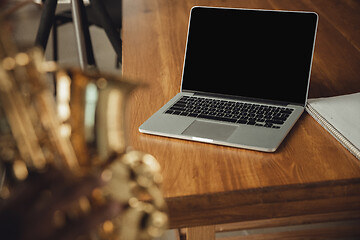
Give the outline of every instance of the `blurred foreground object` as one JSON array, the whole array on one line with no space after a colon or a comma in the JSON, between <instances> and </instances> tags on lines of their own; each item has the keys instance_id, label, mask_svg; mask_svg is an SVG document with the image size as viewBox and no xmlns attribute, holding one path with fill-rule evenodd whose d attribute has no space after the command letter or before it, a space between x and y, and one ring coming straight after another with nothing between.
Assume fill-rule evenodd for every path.
<instances>
[{"instance_id":1,"label":"blurred foreground object","mask_svg":"<svg viewBox=\"0 0 360 240\"><path fill-rule=\"evenodd\" d=\"M147 239L160 236L167 226L166 206L160 188L162 180L159 164L152 155L129 149L126 139L126 121L125 107L129 95L136 85L119 77L91 72L84 72L77 69L61 69L55 63L44 62L42 52L37 49L19 53L9 38L9 33L0 32L0 238L6 239L79 239L120 239L124 240ZM56 76L56 102L49 85L46 72L54 72ZM0 31L6 29L0 26Z\"/></svg>"}]
</instances>

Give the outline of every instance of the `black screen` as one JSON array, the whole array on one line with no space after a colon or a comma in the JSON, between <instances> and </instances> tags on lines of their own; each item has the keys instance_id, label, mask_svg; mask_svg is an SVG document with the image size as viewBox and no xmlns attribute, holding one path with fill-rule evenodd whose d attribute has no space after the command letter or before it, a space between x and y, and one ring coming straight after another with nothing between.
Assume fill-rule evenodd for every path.
<instances>
[{"instance_id":1,"label":"black screen","mask_svg":"<svg viewBox=\"0 0 360 240\"><path fill-rule=\"evenodd\" d=\"M184 67L182 89L192 91L240 96L259 99L264 99L294 103L305 104L310 73L314 39L316 31L317 17L316 13L232 9L195 7L192 10L189 28L185 62Z\"/></svg>"}]
</instances>

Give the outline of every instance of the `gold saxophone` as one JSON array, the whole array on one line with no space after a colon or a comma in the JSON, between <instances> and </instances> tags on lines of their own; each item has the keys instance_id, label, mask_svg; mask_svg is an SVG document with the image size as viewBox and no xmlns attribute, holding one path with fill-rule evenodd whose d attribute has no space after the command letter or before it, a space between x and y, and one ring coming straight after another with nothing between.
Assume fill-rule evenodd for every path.
<instances>
[{"instance_id":1,"label":"gold saxophone","mask_svg":"<svg viewBox=\"0 0 360 240\"><path fill-rule=\"evenodd\" d=\"M2 199L11 195L17 183L25 181L30 171L45 171L50 165L81 178L96 172L101 172L101 178L107 183L102 187L93 190L92 199L82 198L76 203L78 214L91 210L93 204L99 204L110 199L123 204L127 208L121 215L104 223L97 233L99 239L121 239L125 240L150 239L161 235L167 227L167 218L165 202L160 189L161 181L160 166L152 155L129 149L126 136L127 122L125 108L128 96L137 85L120 77L92 72L85 72L78 69L64 69L51 62L44 62L42 52L38 49L32 49L27 52L18 52L6 33L0 31L0 195ZM55 88L56 92L55 97L49 83L48 72L53 72L56 80ZM57 211L55 218L68 213Z\"/></svg>"}]
</instances>

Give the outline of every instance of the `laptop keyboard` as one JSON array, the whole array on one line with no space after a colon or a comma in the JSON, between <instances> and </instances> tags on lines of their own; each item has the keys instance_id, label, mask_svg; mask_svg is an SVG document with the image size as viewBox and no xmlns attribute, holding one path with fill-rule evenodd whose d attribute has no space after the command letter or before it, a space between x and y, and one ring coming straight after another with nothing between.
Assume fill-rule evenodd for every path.
<instances>
[{"instance_id":1,"label":"laptop keyboard","mask_svg":"<svg viewBox=\"0 0 360 240\"><path fill-rule=\"evenodd\" d=\"M180 115L213 120L217 120L226 122L251 125L270 128L279 128L282 126L294 109L283 107L279 107L256 104L237 102L232 101L211 99L189 96L184 96L164 112L167 114Z\"/></svg>"}]
</instances>

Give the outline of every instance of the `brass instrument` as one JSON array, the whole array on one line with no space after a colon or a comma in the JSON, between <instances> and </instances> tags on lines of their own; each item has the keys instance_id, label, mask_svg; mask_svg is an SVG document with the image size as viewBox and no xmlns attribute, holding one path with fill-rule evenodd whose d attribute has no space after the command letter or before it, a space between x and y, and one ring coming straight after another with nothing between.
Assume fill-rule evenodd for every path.
<instances>
[{"instance_id":1,"label":"brass instrument","mask_svg":"<svg viewBox=\"0 0 360 240\"><path fill-rule=\"evenodd\" d=\"M80 179L95 173L100 173L102 180L107 183L102 187L94 189L91 199L81 198L74 204L78 215L91 210L93 204L100 204L110 200L123 204L125 211L119 216L105 222L96 234L97 239L120 239L124 240L147 239L160 236L167 226L166 206L160 190L162 179L159 165L153 156L142 152L130 149L126 140L126 115L125 107L129 95L136 86L134 83L112 75L100 74L96 72L84 72L77 69L64 69L51 62L44 62L42 52L38 49L32 49L27 52L18 53L9 38L9 34L0 33L0 194L0 198L6 199L18 185L26 180L31 171L44 172L50 166L63 170ZM47 72L54 72L56 76L56 101L49 85ZM68 213L65 211L55 211L54 220ZM60 222L59 227L67 224L62 221L54 221Z\"/></svg>"}]
</instances>

